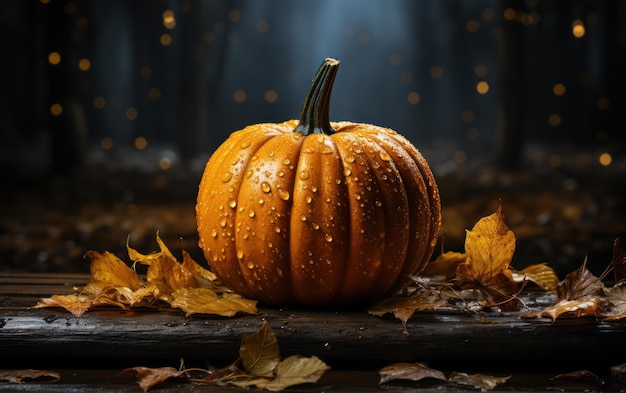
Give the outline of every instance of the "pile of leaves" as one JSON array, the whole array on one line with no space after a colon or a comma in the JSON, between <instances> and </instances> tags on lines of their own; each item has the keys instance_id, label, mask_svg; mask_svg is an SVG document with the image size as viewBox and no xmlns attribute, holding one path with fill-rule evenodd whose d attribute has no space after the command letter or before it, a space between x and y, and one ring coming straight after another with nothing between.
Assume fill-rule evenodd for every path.
<instances>
[{"instance_id":1,"label":"pile of leaves","mask_svg":"<svg viewBox=\"0 0 626 393\"><path fill-rule=\"evenodd\" d=\"M87 311L100 306L112 306L127 310L138 307L159 307L165 305L184 310L187 316L198 313L219 315L229 317L241 313L254 314L258 313L256 301L244 298L219 283L214 273L202 267L183 249L183 261L179 262L170 251L160 238L157 231L156 239L161 251L149 254L143 254L127 245L128 253L132 263L132 268L116 256L108 251L101 253L94 251L88 251L85 256L91 260L89 281L79 294L55 295L43 299L31 308L62 307L78 318ZM137 264L148 266L144 281L135 268Z\"/></svg>"},{"instance_id":2,"label":"pile of leaves","mask_svg":"<svg viewBox=\"0 0 626 393\"><path fill-rule=\"evenodd\" d=\"M412 276L412 285L400 293L372 304L366 311L375 316L393 315L402 322L406 334L408 321L417 311L447 309L478 312L493 311L515 313L524 318L560 318L590 316L607 321L626 317L626 257L618 238L614 245L614 257L601 277L594 276L586 267L586 263L560 281L552 268L545 264L535 264L518 271L510 266L515 251L516 239L512 231L507 228L501 204L496 212L479 220L472 229L467 231L464 252L444 251L418 276ZM90 251L86 255L91 261L91 278L80 294L58 295L43 299L31 308L62 307L78 317L89 310L102 306L112 306L127 310L137 307L172 307L182 309L187 316L198 313L231 317L239 313L258 314L256 301L244 298L220 284L214 273L202 267L183 250L181 263L176 259L156 233L160 252L143 254L127 245L131 267L111 253ZM260 331L242 339L239 358L231 366L216 370L135 367L143 391L170 378L186 378L193 382L275 390L302 383L316 382L329 367L317 357L292 356L282 360L276 339L266 321ZM396 379L419 380L423 378L433 378L451 383L488 390L505 383L509 377L496 377L480 374L471 375L455 372L448 376L419 363L390 365L379 371L381 384ZM540 309L528 307L521 296L529 284L539 290L554 295L554 302ZM145 276L137 274L136 265L148 266ZM610 287L603 282L613 271L614 283ZM620 375L625 373L626 365L620 365Z\"/></svg>"},{"instance_id":3,"label":"pile of leaves","mask_svg":"<svg viewBox=\"0 0 626 393\"><path fill-rule=\"evenodd\" d=\"M520 312L520 317L526 318L545 317L554 320L558 318L592 316L604 320L617 320L626 316L626 258L618 238L614 243L614 258L599 278L586 269L586 259L578 270L570 273L560 282L553 269L546 264L535 264L518 271L510 266L515 250L516 240L512 231L507 228L501 204L496 212L479 220L472 229L467 231L465 243L465 252L443 252L418 276L412 276L414 284L404 293L387 298L372 305L368 310L373 315L381 316L390 313L402 321L406 331L406 323L416 311L440 309L458 309L479 311L497 309L504 312ZM542 309L532 309L523 302L521 294L529 283L542 290L556 295L553 303ZM612 286L605 285L604 280L613 270L615 282Z\"/></svg>"}]
</instances>

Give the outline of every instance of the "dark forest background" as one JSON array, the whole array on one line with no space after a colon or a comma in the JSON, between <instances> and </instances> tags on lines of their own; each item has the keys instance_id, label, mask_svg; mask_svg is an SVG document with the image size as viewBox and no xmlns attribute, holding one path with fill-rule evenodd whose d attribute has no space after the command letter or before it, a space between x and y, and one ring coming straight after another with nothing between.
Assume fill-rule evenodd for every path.
<instances>
[{"instance_id":1,"label":"dark forest background","mask_svg":"<svg viewBox=\"0 0 626 393\"><path fill-rule=\"evenodd\" d=\"M331 119L370 123L392 128L409 138L425 154L441 184L444 207L460 236L506 192L538 194L520 174L549 174L546 184L568 192L568 197L582 202L594 186L571 181L576 170L612 187L600 197L611 197L609 219L621 220L624 207L618 194L626 168L625 141L626 2L605 0L479 0L418 1L408 0L11 0L2 2L0 21L0 166L5 182L0 233L0 265L44 270L63 269L64 252L80 259L85 248L109 249L124 245L129 232L137 231L137 223L122 225L118 235L115 219L94 230L95 217L112 213L129 215L129 206L182 202L192 205L200 174L209 155L234 131L253 123L278 122L297 117L311 79L325 56L341 60L331 104ZM562 226L574 225L602 208L589 209L584 201L572 214L558 197L545 209L514 204L512 195L508 201L518 226L527 221L540 226L557 221L553 208L577 220L558 223ZM154 243L154 227L160 228L163 236L186 237L193 244L193 211L186 211L184 229L146 219L144 236ZM82 204L113 198L94 214L90 228L76 227ZM594 237L573 241L575 261L594 247ZM32 229L67 216L71 230ZM542 256L563 256L563 248L530 247ZM485 202L468 206L454 198L473 198L477 189ZM598 247L611 252L606 238L623 233L611 226ZM41 249L49 238L58 240L42 254ZM516 219L517 209L525 214Z\"/></svg>"}]
</instances>

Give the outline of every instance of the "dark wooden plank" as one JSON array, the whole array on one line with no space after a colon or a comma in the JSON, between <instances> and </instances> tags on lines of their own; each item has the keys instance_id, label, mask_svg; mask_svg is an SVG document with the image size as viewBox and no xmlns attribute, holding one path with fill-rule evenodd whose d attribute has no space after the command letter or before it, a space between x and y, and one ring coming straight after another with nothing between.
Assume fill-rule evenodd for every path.
<instances>
[{"instance_id":1,"label":"dark wooden plank","mask_svg":"<svg viewBox=\"0 0 626 393\"><path fill-rule=\"evenodd\" d=\"M626 324L619 322L601 322L589 317L553 322L547 319L524 320L517 315L478 315L454 312L419 312L408 323L408 336L397 319L374 317L363 311L327 311L280 308L261 308L259 315L228 318L201 315L186 318L180 310L137 310L130 313L116 310L93 310L78 318L60 309L29 310L27 300L36 300L31 296L7 295L4 283L0 289L0 367L12 367L54 364L72 366L105 362L121 367L168 362L172 364L183 358L190 362L210 362L218 365L229 363L237 358L241 336L257 331L266 319L277 335L283 356L294 354L307 356L316 355L336 369L370 369L397 362L426 362L435 367L486 370L570 370L574 368L604 368L626 361ZM67 288L63 279L58 289Z\"/></svg>"}]
</instances>

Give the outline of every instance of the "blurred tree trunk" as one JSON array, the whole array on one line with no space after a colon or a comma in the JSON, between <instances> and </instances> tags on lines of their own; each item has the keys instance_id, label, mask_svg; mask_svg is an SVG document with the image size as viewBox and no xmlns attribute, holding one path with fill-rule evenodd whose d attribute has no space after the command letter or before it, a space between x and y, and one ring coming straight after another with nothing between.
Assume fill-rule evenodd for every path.
<instances>
[{"instance_id":1,"label":"blurred tree trunk","mask_svg":"<svg viewBox=\"0 0 626 393\"><path fill-rule=\"evenodd\" d=\"M505 170L517 170L521 167L524 138L525 118L527 98L525 86L527 82L527 73L525 61L526 43L524 25L516 20L506 20L501 17L498 51L498 55L500 82L500 103L499 107L496 134L496 165ZM506 7L505 3L517 11L524 9L525 1L520 0L509 2L501 1L501 15Z\"/></svg>"}]
</instances>

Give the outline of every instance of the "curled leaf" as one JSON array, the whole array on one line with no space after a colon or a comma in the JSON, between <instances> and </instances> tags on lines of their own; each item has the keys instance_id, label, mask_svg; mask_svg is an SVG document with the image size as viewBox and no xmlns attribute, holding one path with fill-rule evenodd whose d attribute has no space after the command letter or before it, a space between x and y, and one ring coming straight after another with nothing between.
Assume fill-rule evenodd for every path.
<instances>
[{"instance_id":1,"label":"curled leaf","mask_svg":"<svg viewBox=\"0 0 626 393\"><path fill-rule=\"evenodd\" d=\"M438 370L433 369L421 363L396 363L382 368L379 372L380 377L379 384L382 384L389 381L399 379L418 381L425 378L433 378L446 381L447 379L444 373Z\"/></svg>"},{"instance_id":2,"label":"curled leaf","mask_svg":"<svg viewBox=\"0 0 626 393\"><path fill-rule=\"evenodd\" d=\"M148 391L152 387L171 378L175 378L184 375L185 371L180 371L171 367L152 368L144 367L134 367L132 368L124 369L123 372L133 371L137 372L137 376L140 386L144 392Z\"/></svg>"},{"instance_id":3,"label":"curled leaf","mask_svg":"<svg viewBox=\"0 0 626 393\"><path fill-rule=\"evenodd\" d=\"M545 263L533 264L519 271L512 271L514 281L519 283L527 280L532 281L545 291L556 292L557 287L559 280L554 270Z\"/></svg>"},{"instance_id":4,"label":"curled leaf","mask_svg":"<svg viewBox=\"0 0 626 393\"><path fill-rule=\"evenodd\" d=\"M46 378L50 378L56 381L60 379L61 377L59 373L52 371L43 370L27 369L23 369L21 370L0 370L0 380L8 381L10 383L20 384L24 383L25 379L35 380L36 379Z\"/></svg>"},{"instance_id":5,"label":"curled leaf","mask_svg":"<svg viewBox=\"0 0 626 393\"><path fill-rule=\"evenodd\" d=\"M293 355L281 361L274 370L275 374L275 378L259 378L253 379L232 381L234 385L242 387L256 386L261 389L272 391L280 391L291 386L307 383L315 383L330 367L315 356L311 357L304 357L297 355Z\"/></svg>"},{"instance_id":6,"label":"curled leaf","mask_svg":"<svg viewBox=\"0 0 626 393\"><path fill-rule=\"evenodd\" d=\"M194 314L211 314L229 317L240 313L255 314L259 312L256 306L257 301L247 299L235 293L228 293L220 295L208 288L183 288L172 293L171 306L185 311L187 316Z\"/></svg>"},{"instance_id":7,"label":"curled leaf","mask_svg":"<svg viewBox=\"0 0 626 393\"><path fill-rule=\"evenodd\" d=\"M452 372L449 378L449 381L460 385L472 386L481 390L481 391L485 391L492 390L498 386L505 384L511 376L503 377L498 377L482 374L469 374L458 372Z\"/></svg>"}]
</instances>

